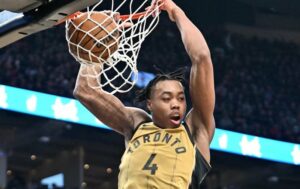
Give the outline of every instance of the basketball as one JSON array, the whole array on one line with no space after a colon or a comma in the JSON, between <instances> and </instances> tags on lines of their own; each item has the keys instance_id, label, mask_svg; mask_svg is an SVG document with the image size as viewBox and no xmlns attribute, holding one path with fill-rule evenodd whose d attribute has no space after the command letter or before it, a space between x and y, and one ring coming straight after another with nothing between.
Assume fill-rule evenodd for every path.
<instances>
[{"instance_id":1,"label":"basketball","mask_svg":"<svg viewBox=\"0 0 300 189\"><path fill-rule=\"evenodd\" d=\"M117 26L117 24L113 18L107 14L103 12L93 12L88 15L88 13L83 13L71 21L74 24L69 24L67 33L69 37L70 41L70 50L73 55L87 63L101 63L109 58L118 48L118 42L119 32Z\"/></svg>"}]
</instances>

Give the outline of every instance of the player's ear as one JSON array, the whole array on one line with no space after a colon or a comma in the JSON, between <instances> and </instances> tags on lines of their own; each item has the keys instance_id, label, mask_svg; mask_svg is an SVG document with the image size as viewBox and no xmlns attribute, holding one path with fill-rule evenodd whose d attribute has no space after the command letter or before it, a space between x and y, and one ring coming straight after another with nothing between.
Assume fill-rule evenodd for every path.
<instances>
[{"instance_id":1,"label":"player's ear","mask_svg":"<svg viewBox=\"0 0 300 189\"><path fill-rule=\"evenodd\" d=\"M150 99L148 99L147 102L147 107L150 112L152 112L152 103Z\"/></svg>"}]
</instances>

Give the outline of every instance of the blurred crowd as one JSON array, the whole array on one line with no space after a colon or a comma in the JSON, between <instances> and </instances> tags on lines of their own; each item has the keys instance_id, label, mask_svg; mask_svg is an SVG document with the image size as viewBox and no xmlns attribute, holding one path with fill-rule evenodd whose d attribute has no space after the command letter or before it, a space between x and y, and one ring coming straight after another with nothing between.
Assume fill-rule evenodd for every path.
<instances>
[{"instance_id":1,"label":"blurred crowd","mask_svg":"<svg viewBox=\"0 0 300 189\"><path fill-rule=\"evenodd\" d=\"M213 59L216 64L216 88L217 102L215 114L219 126L226 129L239 131L256 135L291 141L296 142L300 142L300 111L299 107L300 99L300 86L298 82L300 78L300 49L297 45L280 41L270 41L254 38L250 39L246 39L241 36L233 35L227 35L222 46L213 49Z\"/></svg>"},{"instance_id":2,"label":"blurred crowd","mask_svg":"<svg viewBox=\"0 0 300 189\"><path fill-rule=\"evenodd\" d=\"M215 112L216 126L220 128L282 140L300 143L300 86L298 82L300 78L300 46L292 43L278 40L268 40L256 38L248 38L240 35L227 32L219 28L202 30L208 42L211 51L215 72L216 105ZM42 92L71 97L79 65L68 52L63 27L58 27L29 37L0 50L0 64L1 68L0 83ZM138 60L138 69L147 72L156 73L157 69L167 72L182 67L187 69L187 76L191 64L182 44L179 33L174 24L162 19L160 25L146 40L143 45ZM126 105L144 107L143 104L134 101L134 97L138 89L136 86L131 92L117 95Z\"/></svg>"}]
</instances>

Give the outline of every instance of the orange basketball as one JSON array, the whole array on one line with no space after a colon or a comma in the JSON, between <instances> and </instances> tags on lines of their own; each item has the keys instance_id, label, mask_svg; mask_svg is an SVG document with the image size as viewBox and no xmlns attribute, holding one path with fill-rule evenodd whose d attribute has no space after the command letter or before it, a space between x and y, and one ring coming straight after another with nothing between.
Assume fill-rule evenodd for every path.
<instances>
[{"instance_id":1,"label":"orange basketball","mask_svg":"<svg viewBox=\"0 0 300 189\"><path fill-rule=\"evenodd\" d=\"M73 20L72 21L73 24L69 24L67 32L70 42L70 50L74 55L88 63L100 63L108 59L118 48L118 44L119 32L117 28L117 24L113 18L102 12L92 12L89 17L87 13L83 13ZM91 54L88 54L90 50Z\"/></svg>"}]
</instances>

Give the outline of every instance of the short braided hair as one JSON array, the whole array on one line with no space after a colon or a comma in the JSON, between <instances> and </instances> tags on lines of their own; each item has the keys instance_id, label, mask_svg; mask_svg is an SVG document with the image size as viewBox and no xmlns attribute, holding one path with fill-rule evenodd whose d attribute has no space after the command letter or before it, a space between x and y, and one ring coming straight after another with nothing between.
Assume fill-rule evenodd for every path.
<instances>
[{"instance_id":1,"label":"short braided hair","mask_svg":"<svg viewBox=\"0 0 300 189\"><path fill-rule=\"evenodd\" d=\"M184 84L185 78L185 68L181 68L173 72L167 73L163 73L161 72L154 77L147 85L145 88L137 92L136 101L141 102L148 100L151 96L153 88L158 82L168 80L173 80L178 81L183 84Z\"/></svg>"}]
</instances>

